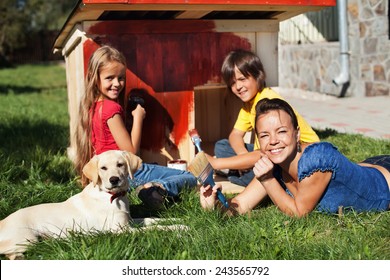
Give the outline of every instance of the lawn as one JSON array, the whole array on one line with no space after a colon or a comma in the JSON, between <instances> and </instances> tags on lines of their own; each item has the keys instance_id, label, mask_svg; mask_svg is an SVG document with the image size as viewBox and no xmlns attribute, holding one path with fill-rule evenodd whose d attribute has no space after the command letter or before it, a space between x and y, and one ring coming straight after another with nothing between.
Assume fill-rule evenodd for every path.
<instances>
[{"instance_id":1,"label":"lawn","mask_svg":"<svg viewBox=\"0 0 390 280\"><path fill-rule=\"evenodd\" d=\"M358 213L351 212L340 215L326 215L314 212L302 219L289 218L280 212L271 204L261 206L248 215L236 217L227 217L217 212L207 213L200 208L197 192L188 190L182 194L180 200L161 213L151 213L158 216L180 218L190 229L186 231L172 232L150 231L142 233L120 234L97 233L88 235L74 233L67 239L56 240L46 239L30 247L25 255L26 259L41 260L124 260L215 260L219 259L246 260L264 259L273 260L390 260L390 212L378 213ZM62 201L80 191L77 178L66 155L69 138L68 114L65 69L60 65L26 65L0 71L0 219L22 207L40 203ZM359 135L340 134L332 130L317 131L322 140L332 142L353 161L358 161L373 155L388 153L390 149L390 141L367 138ZM150 214L141 205L135 194L129 194L132 214L136 216L146 216Z\"/></svg>"}]
</instances>

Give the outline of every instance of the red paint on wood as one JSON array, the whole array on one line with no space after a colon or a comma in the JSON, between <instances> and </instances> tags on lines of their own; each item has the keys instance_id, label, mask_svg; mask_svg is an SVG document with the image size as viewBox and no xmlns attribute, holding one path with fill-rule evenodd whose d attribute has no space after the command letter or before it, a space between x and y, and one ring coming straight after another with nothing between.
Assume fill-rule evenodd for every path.
<instances>
[{"instance_id":1,"label":"red paint on wood","mask_svg":"<svg viewBox=\"0 0 390 280\"><path fill-rule=\"evenodd\" d=\"M173 139L175 145L178 145L187 135L189 127L189 114L193 109L193 104L194 100L193 91L183 91L181 92L166 92L162 93L163 101L163 105L166 109L172 118L174 126L171 132Z\"/></svg>"},{"instance_id":2,"label":"red paint on wood","mask_svg":"<svg viewBox=\"0 0 390 280\"><path fill-rule=\"evenodd\" d=\"M131 94L131 89L140 89L134 94L141 97L146 101L144 107L146 111L146 117L143 126L141 146L143 149L158 152L166 145L176 148L185 137L189 126L189 115L193 107L193 91L173 92L156 92L148 85L136 76L132 71L127 70L127 86L130 90L127 92Z\"/></svg>"},{"instance_id":3,"label":"red paint on wood","mask_svg":"<svg viewBox=\"0 0 390 280\"><path fill-rule=\"evenodd\" d=\"M187 31L183 33L169 33L174 27L165 26L166 22L150 21L148 25L152 30L167 27L163 33L149 34L131 33L135 30L142 29L144 22L134 21L130 24L126 21L119 21L122 26L118 27L118 21L104 21L93 25L85 32L100 44L110 44L121 50L127 58L128 67L157 92L187 91L192 90L194 86L202 85L211 82L216 83L221 82L220 69L224 58L231 50L239 48L252 49L249 41L232 33L219 33L213 31L210 24L205 24L193 21L184 21L179 23L175 21L176 25ZM122 30L121 34L117 34L118 29ZM98 34L106 34L101 36Z\"/></svg>"},{"instance_id":4,"label":"red paint on wood","mask_svg":"<svg viewBox=\"0 0 390 280\"><path fill-rule=\"evenodd\" d=\"M83 60L84 68L84 77L87 73L88 67L88 63L91 56L95 50L99 48L99 45L94 42L95 41L90 40L86 40L83 45L83 52L84 62Z\"/></svg>"},{"instance_id":5,"label":"red paint on wood","mask_svg":"<svg viewBox=\"0 0 390 280\"><path fill-rule=\"evenodd\" d=\"M213 20L142 20L114 20L112 21L102 21L90 26L86 31L88 33L98 35L105 35L110 34L114 35L129 34L174 34L191 33L212 32L215 28L215 24Z\"/></svg>"},{"instance_id":6,"label":"red paint on wood","mask_svg":"<svg viewBox=\"0 0 390 280\"><path fill-rule=\"evenodd\" d=\"M145 109L147 113L144 121L141 145L142 149L159 152L166 144L177 147L185 137L188 130L189 116L190 112L193 108L193 91L173 92L156 92L129 69L126 70L126 95L128 98L132 89L142 89L136 94L145 100ZM92 40L86 40L83 46L84 58L84 73L87 73L88 61L93 52L100 46ZM131 111L126 113L131 116Z\"/></svg>"},{"instance_id":7,"label":"red paint on wood","mask_svg":"<svg viewBox=\"0 0 390 280\"><path fill-rule=\"evenodd\" d=\"M92 25L86 33L95 40L87 40L84 44L84 66L86 71L89 58L99 45L108 44L120 50L127 58L126 90L127 96L132 89L142 89L141 97L145 99L145 108L147 113L144 122L141 145L142 149L158 152L165 146L176 147L186 138L189 125L189 114L194 110L194 100L193 91L194 87L212 82L217 83L221 81L220 69L224 58L231 50L239 48L251 49L250 43L246 38L242 38L232 33L220 33L214 32L209 24L201 25L198 21L196 25L192 22L180 23L185 33L169 33L169 28L162 33L144 34L131 31L142 29L145 23L133 22L130 29L125 21L107 21ZM161 28L162 22L150 21L147 28ZM116 33L118 29L122 30L121 34ZM121 24L120 29L117 23Z\"/></svg>"}]
</instances>

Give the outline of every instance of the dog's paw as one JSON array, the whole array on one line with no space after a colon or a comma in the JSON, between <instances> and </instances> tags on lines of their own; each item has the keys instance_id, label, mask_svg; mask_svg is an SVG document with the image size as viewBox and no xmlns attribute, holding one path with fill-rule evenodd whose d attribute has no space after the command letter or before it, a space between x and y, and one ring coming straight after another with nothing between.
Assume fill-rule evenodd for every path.
<instances>
[{"instance_id":1,"label":"dog's paw","mask_svg":"<svg viewBox=\"0 0 390 280\"><path fill-rule=\"evenodd\" d=\"M23 253L16 253L12 254L6 254L5 256L10 260L24 260L24 258L25 258Z\"/></svg>"}]
</instances>

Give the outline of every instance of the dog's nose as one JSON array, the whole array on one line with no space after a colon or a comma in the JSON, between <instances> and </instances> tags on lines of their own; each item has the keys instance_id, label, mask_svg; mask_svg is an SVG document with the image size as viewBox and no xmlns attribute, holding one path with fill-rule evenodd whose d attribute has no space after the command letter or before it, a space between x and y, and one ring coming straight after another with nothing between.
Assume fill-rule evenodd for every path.
<instances>
[{"instance_id":1,"label":"dog's nose","mask_svg":"<svg viewBox=\"0 0 390 280\"><path fill-rule=\"evenodd\" d=\"M109 181L112 185L117 186L120 180L120 178L116 176L113 176L109 178Z\"/></svg>"}]
</instances>

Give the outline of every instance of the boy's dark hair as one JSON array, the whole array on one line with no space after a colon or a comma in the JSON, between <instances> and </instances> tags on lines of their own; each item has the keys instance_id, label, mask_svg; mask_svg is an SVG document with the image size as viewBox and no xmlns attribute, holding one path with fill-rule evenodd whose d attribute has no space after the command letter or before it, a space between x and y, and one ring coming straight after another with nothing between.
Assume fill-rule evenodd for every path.
<instances>
[{"instance_id":1,"label":"boy's dark hair","mask_svg":"<svg viewBox=\"0 0 390 280\"><path fill-rule=\"evenodd\" d=\"M257 82L259 92L263 90L265 86L265 82L266 74L262 63L260 59L257 55L250 51L241 49L239 49L230 52L226 57L223 63L221 70L222 77L230 91L234 82L235 76L234 70L236 66L247 79L251 75Z\"/></svg>"},{"instance_id":2,"label":"boy's dark hair","mask_svg":"<svg viewBox=\"0 0 390 280\"><path fill-rule=\"evenodd\" d=\"M280 110L286 112L290 117L294 128L298 128L298 121L295 113L292 107L285 101L281 99L277 98L269 99L270 98L266 98L259 100L255 107L256 111L256 116L255 120L257 121L260 115L262 115L271 111L278 110Z\"/></svg>"}]
</instances>

